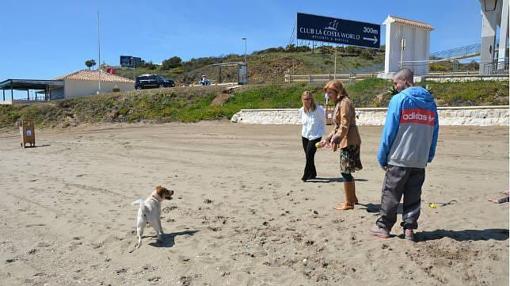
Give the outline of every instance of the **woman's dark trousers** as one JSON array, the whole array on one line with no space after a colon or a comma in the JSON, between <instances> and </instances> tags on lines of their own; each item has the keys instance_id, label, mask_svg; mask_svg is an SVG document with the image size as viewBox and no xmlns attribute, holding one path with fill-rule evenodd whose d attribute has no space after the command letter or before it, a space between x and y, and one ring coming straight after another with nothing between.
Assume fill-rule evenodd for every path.
<instances>
[{"instance_id":1,"label":"woman's dark trousers","mask_svg":"<svg viewBox=\"0 0 510 286\"><path fill-rule=\"evenodd\" d=\"M317 149L315 145L316 143L321 141L321 137L318 138L313 140L309 140L306 138L302 137L302 143L303 147L306 157L306 163L302 180L305 181L309 179L314 179L317 175L317 174L314 162L314 157Z\"/></svg>"}]
</instances>

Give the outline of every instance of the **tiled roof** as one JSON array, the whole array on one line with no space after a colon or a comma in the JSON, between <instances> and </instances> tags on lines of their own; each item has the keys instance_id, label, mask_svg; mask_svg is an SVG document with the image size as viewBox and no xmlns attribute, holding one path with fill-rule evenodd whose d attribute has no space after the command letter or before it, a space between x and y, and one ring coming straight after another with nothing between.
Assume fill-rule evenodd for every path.
<instances>
[{"instance_id":1,"label":"tiled roof","mask_svg":"<svg viewBox=\"0 0 510 286\"><path fill-rule=\"evenodd\" d=\"M399 17L393 16L387 16L389 17L385 20L385 24L394 22L403 24L417 27L422 28L428 30L433 30L433 27L429 24L422 22L411 20Z\"/></svg>"},{"instance_id":2,"label":"tiled roof","mask_svg":"<svg viewBox=\"0 0 510 286\"><path fill-rule=\"evenodd\" d=\"M107 73L102 71L99 79L99 72L96 70L81 70L58 78L56 79L65 80L63 79L79 80L96 81L100 80L106 82L115 82L134 83L133 80L116 75Z\"/></svg>"}]
</instances>

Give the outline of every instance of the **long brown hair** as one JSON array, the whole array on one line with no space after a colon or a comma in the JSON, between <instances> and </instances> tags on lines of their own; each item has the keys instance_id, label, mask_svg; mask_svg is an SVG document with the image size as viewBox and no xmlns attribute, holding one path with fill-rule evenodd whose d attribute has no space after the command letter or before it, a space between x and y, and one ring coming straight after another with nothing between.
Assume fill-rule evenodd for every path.
<instances>
[{"instance_id":1,"label":"long brown hair","mask_svg":"<svg viewBox=\"0 0 510 286\"><path fill-rule=\"evenodd\" d=\"M348 94L343 86L342 82L339 80L331 80L324 86L324 90L326 93L328 89L335 91L337 94L337 102L340 101L341 98L345 97L349 97Z\"/></svg>"},{"instance_id":2,"label":"long brown hair","mask_svg":"<svg viewBox=\"0 0 510 286\"><path fill-rule=\"evenodd\" d=\"M315 111L317 106L316 105L313 95L310 91L304 91L301 97L302 101L305 96L309 96L311 99L311 105L309 110L303 103L303 105L304 111L308 113L308 112Z\"/></svg>"}]
</instances>

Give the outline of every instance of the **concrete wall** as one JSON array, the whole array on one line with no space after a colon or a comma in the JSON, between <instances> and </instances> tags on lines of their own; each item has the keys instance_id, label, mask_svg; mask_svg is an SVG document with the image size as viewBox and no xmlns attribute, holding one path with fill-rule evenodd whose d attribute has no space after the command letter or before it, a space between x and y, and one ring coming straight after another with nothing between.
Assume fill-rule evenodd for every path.
<instances>
[{"instance_id":1,"label":"concrete wall","mask_svg":"<svg viewBox=\"0 0 510 286\"><path fill-rule=\"evenodd\" d=\"M65 79L65 98L72 98L76 97L85 96L95 95L98 89L98 81L80 80L73 80ZM101 92L105 93L107 92L111 92L116 85L121 91L127 91L134 90L134 83L114 82L107 82L101 81Z\"/></svg>"},{"instance_id":2,"label":"concrete wall","mask_svg":"<svg viewBox=\"0 0 510 286\"><path fill-rule=\"evenodd\" d=\"M509 106L480 106L478 107L443 107L438 109L440 125L493 126L509 126ZM251 124L301 124L300 121L298 109L243 109L232 117L232 122ZM386 117L386 108L356 108L358 118L356 123L360 126L365 125L383 125Z\"/></svg>"}]
</instances>

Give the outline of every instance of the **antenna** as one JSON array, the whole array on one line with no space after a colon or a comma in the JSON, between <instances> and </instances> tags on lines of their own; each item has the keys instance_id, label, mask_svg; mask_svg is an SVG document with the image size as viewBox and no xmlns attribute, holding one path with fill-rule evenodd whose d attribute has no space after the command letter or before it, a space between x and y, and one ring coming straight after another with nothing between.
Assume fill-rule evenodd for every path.
<instances>
[{"instance_id":1,"label":"antenna","mask_svg":"<svg viewBox=\"0 0 510 286\"><path fill-rule=\"evenodd\" d=\"M289 40L289 44L288 45L292 44L294 41L295 31L296 27L296 23L295 22L291 33L291 35Z\"/></svg>"}]
</instances>

